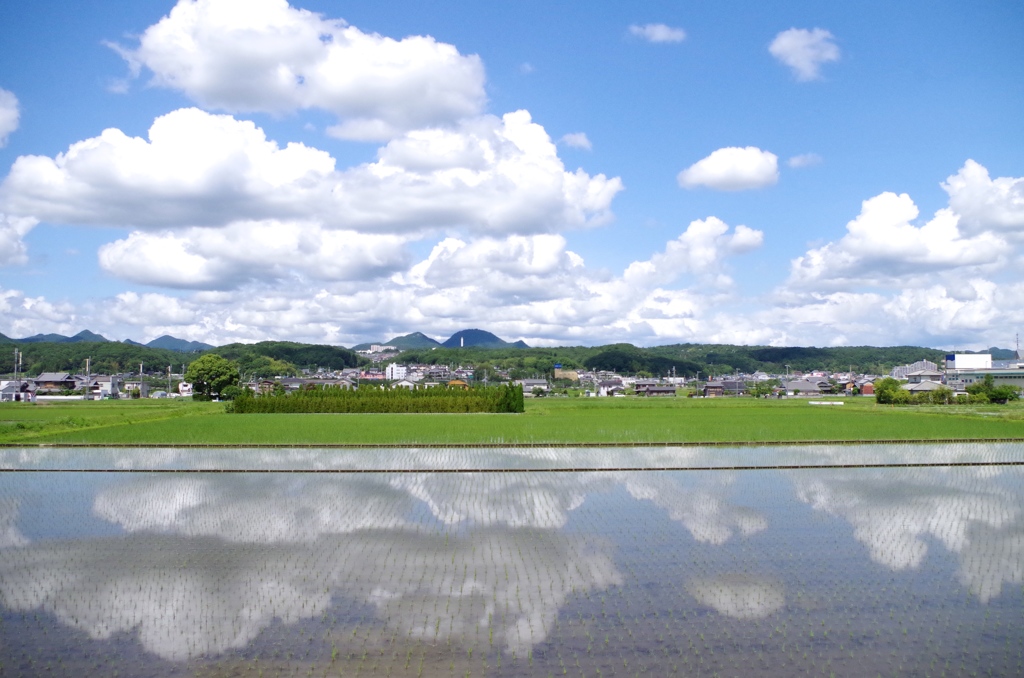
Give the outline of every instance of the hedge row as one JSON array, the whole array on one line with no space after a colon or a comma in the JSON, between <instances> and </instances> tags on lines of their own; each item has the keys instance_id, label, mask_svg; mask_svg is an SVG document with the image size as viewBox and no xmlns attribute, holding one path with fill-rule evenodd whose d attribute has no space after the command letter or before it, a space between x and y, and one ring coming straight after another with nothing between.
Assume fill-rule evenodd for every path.
<instances>
[{"instance_id":1,"label":"hedge row","mask_svg":"<svg viewBox=\"0 0 1024 678\"><path fill-rule=\"evenodd\" d=\"M510 385L474 388L466 390L440 386L415 390L400 388L388 389L365 385L353 390L332 386L303 389L290 394L253 396L248 391L228 405L228 412L238 413L520 413L525 411L522 387Z\"/></svg>"}]
</instances>

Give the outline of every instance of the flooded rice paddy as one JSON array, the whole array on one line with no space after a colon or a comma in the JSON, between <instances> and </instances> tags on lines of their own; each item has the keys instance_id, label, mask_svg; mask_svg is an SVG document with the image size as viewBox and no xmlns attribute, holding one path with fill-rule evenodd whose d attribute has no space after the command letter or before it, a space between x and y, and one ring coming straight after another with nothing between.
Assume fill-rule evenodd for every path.
<instances>
[{"instance_id":1,"label":"flooded rice paddy","mask_svg":"<svg viewBox=\"0 0 1024 678\"><path fill-rule=\"evenodd\" d=\"M430 450L0 449L0 676L474 676L1023 675L1024 660L1024 445L911 445L747 448Z\"/></svg>"}]
</instances>

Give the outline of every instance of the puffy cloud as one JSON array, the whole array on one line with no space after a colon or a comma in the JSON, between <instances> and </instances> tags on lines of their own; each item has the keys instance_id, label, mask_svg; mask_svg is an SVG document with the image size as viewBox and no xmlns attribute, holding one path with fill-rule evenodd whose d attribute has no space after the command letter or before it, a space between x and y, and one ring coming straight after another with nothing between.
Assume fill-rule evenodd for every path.
<instances>
[{"instance_id":1,"label":"puffy cloud","mask_svg":"<svg viewBox=\"0 0 1024 678\"><path fill-rule=\"evenodd\" d=\"M408 254L405 249L405 239L398 236L326 230L315 223L269 221L236 222L220 229L197 228L153 233L135 231L126 238L104 245L98 250L101 268L114 275L141 283L168 287L214 289L236 286L248 280L273 280L297 273L314 280L369 280L396 272L407 265Z\"/></svg>"},{"instance_id":2,"label":"puffy cloud","mask_svg":"<svg viewBox=\"0 0 1024 678\"><path fill-rule=\"evenodd\" d=\"M642 25L633 25L629 26L629 33L652 43L676 43L681 42L685 39L686 35L685 31L680 28L671 27L660 23L650 23Z\"/></svg>"},{"instance_id":3,"label":"puffy cloud","mask_svg":"<svg viewBox=\"0 0 1024 678\"><path fill-rule=\"evenodd\" d=\"M10 211L57 223L157 227L197 225L219 225L240 219L298 215L307 209L301 205L316 203L324 192L324 182L334 176L334 161L328 153L293 143L282 149L251 122L236 120L226 115L212 115L196 109L181 109L157 118L149 130L149 140L127 136L118 129L107 129L99 136L72 144L67 151L54 157L19 156L0 188L0 200Z\"/></svg>"},{"instance_id":4,"label":"puffy cloud","mask_svg":"<svg viewBox=\"0 0 1024 678\"><path fill-rule=\"evenodd\" d=\"M778 182L778 159L775 154L753 147L725 147L717 150L678 174L678 182L683 188L709 187L717 190L732 191L748 190L773 185Z\"/></svg>"},{"instance_id":5,"label":"puffy cloud","mask_svg":"<svg viewBox=\"0 0 1024 678\"><path fill-rule=\"evenodd\" d=\"M116 295L109 308L110 317L117 322L134 325L185 325L197 321L197 313L193 305L178 298L156 293L146 293L127 292Z\"/></svg>"},{"instance_id":6,"label":"puffy cloud","mask_svg":"<svg viewBox=\"0 0 1024 678\"><path fill-rule=\"evenodd\" d=\"M967 239L960 234L958 214L949 209L941 210L925 225L919 227L912 224L920 212L908 195L886 192L863 202L860 215L846 225L847 234L840 240L809 251L791 262L790 284L819 287L823 284L842 285L870 283L877 284L916 274L946 269L998 265L1005 261L1008 245L999 237L987 232Z\"/></svg>"},{"instance_id":7,"label":"puffy cloud","mask_svg":"<svg viewBox=\"0 0 1024 678\"><path fill-rule=\"evenodd\" d=\"M558 235L539 235L535 236L514 236L501 240L489 238L479 239L468 243L454 238L449 238L436 245L427 258L413 267L401 281L425 289L449 290L462 287L472 287L484 298L503 303L559 298L572 295L572 290L578 286L583 263L581 257L566 249L565 237Z\"/></svg>"},{"instance_id":8,"label":"puffy cloud","mask_svg":"<svg viewBox=\"0 0 1024 678\"><path fill-rule=\"evenodd\" d=\"M808 29L791 28L776 35L769 47L769 52L782 63L790 67L798 81L809 81L819 79L821 66L826 63L840 60L840 48L833 42L834 36L828 31L820 28Z\"/></svg>"},{"instance_id":9,"label":"puffy cloud","mask_svg":"<svg viewBox=\"0 0 1024 678\"><path fill-rule=\"evenodd\" d=\"M796 169L814 166L822 163L823 159L821 156L815 153L806 153L790 157L787 161L787 165L791 168L796 168Z\"/></svg>"},{"instance_id":10,"label":"puffy cloud","mask_svg":"<svg viewBox=\"0 0 1024 678\"><path fill-rule=\"evenodd\" d=\"M778 328L772 344L811 343L815 345L859 344L888 345L903 343L915 345L985 347L1005 341L1004 328L1024 321L1024 284L1000 279L1020 255L1017 249L1016 204L1023 180L1011 178L990 179L987 169L969 160L960 171L942 185L950 195L949 207L938 210L928 222L918 224L919 210L909 195L887 192L864 201L859 215L848 223L843 238L812 249L791 261L789 279L770 297L776 307L756 312L751 320Z\"/></svg>"},{"instance_id":11,"label":"puffy cloud","mask_svg":"<svg viewBox=\"0 0 1024 678\"><path fill-rule=\"evenodd\" d=\"M0 212L0 266L12 264L19 264L27 262L27 248L23 240L24 236L38 223L37 219L30 217L16 217Z\"/></svg>"},{"instance_id":12,"label":"puffy cloud","mask_svg":"<svg viewBox=\"0 0 1024 678\"><path fill-rule=\"evenodd\" d=\"M714 285L729 285L732 281L721 273L721 264L726 255L747 252L760 247L763 241L763 233L739 224L730 235L728 225L716 217L710 217L704 220L693 221L682 235L667 244L664 252L655 254L650 260L631 263L624 273L624 280L634 283L644 279L650 284L666 284L684 273L702 276Z\"/></svg>"},{"instance_id":13,"label":"puffy cloud","mask_svg":"<svg viewBox=\"0 0 1024 678\"><path fill-rule=\"evenodd\" d=\"M778 346L809 345L824 346L847 345L872 345L991 346L1006 341L1005 327L1013 327L1024 319L1024 286L1019 283L1001 285L982 277L959 278L953 273L943 282L903 288L894 293L883 288L869 292L835 291L831 292L786 290L778 291L768 300L773 304L755 311L747 317L733 318L731 339L746 338L746 342ZM720 323L711 321L715 328Z\"/></svg>"},{"instance_id":14,"label":"puffy cloud","mask_svg":"<svg viewBox=\"0 0 1024 678\"><path fill-rule=\"evenodd\" d=\"M696 332L718 325L701 322L708 310L721 306L724 292L731 288L729 260L761 245L763 233L741 225L732 228L715 217L692 222L680 235L648 259L635 261L618 275L588 267L561 234L547 234L444 238L420 261L406 268L404 242L399 236L358 234L320 228L310 224L265 222L233 224L228 227L133 233L100 249L101 266L112 274L149 284L200 290L184 296L130 292L84 304L78 313L67 311L62 320L91 316L89 328L118 337L174 335L217 344L282 337L317 343L359 343L367 338L417 330L441 336L470 325L483 326L505 338L525 338L528 343L592 341L596 331L605 340L642 341L696 339ZM736 327L736 321L722 320L723 327Z\"/></svg>"},{"instance_id":15,"label":"puffy cloud","mask_svg":"<svg viewBox=\"0 0 1024 678\"><path fill-rule=\"evenodd\" d=\"M517 111L498 118L490 116L462 122L457 130L430 130L414 132L391 142L379 152L379 161L351 177L350 186L367 189L345 206L357 214L380 203L391 204L396 216L408 222L424 221L432 225L459 225L486 232L536 232L601 224L610 219L610 202L623 187L620 179L597 175L592 177L581 170L566 172L555 145L542 127L533 122L527 111ZM372 225L375 215L367 215L365 221Z\"/></svg>"},{"instance_id":16,"label":"puffy cloud","mask_svg":"<svg viewBox=\"0 0 1024 678\"><path fill-rule=\"evenodd\" d=\"M341 121L328 132L343 139L386 140L408 130L446 123L478 114L485 102L484 69L478 55L461 55L454 46L440 43L428 36L412 36L399 40L364 32L342 21L290 6L286 0L180 0L167 16L144 31L135 50L115 46L137 74L143 66L153 72L154 85L179 90L203 106L233 112L263 111L277 114L315 108L333 112Z\"/></svg>"},{"instance_id":17,"label":"puffy cloud","mask_svg":"<svg viewBox=\"0 0 1024 678\"><path fill-rule=\"evenodd\" d=\"M1024 178L1001 177L992 180L987 169L975 161L968 159L956 175L950 176L942 185L949 196L950 207L959 214L965 227L974 233L988 230L1003 232L1017 239L1024 237Z\"/></svg>"},{"instance_id":18,"label":"puffy cloud","mask_svg":"<svg viewBox=\"0 0 1024 678\"><path fill-rule=\"evenodd\" d=\"M563 136L559 141L570 147L587 150L591 150L593 145L585 133L580 132L578 133L570 133Z\"/></svg>"},{"instance_id":19,"label":"puffy cloud","mask_svg":"<svg viewBox=\"0 0 1024 678\"><path fill-rule=\"evenodd\" d=\"M19 290L5 289L0 286L0 332L10 337L18 338L40 333L54 332L68 334L73 334L81 331L81 317L74 306L65 302L52 302L43 297L32 297Z\"/></svg>"},{"instance_id":20,"label":"puffy cloud","mask_svg":"<svg viewBox=\"0 0 1024 678\"><path fill-rule=\"evenodd\" d=\"M9 135L18 129L20 117L20 109L18 99L13 93L0 87L0 148L5 146Z\"/></svg>"},{"instance_id":21,"label":"puffy cloud","mask_svg":"<svg viewBox=\"0 0 1024 678\"><path fill-rule=\"evenodd\" d=\"M378 151L379 160L336 172L334 159L325 152L292 142L282 149L251 122L184 108L156 119L146 141L110 128L97 137L76 143L55 158L24 156L18 158L0 188L0 207L8 212L58 223L112 225L149 229L219 226L245 221L296 220L315 222L334 229L392 233L458 228L488 232L536 232L601 224L611 218L610 202L622 188L621 179L566 171L548 134L524 111L464 121L458 128L417 130L395 139Z\"/></svg>"}]
</instances>

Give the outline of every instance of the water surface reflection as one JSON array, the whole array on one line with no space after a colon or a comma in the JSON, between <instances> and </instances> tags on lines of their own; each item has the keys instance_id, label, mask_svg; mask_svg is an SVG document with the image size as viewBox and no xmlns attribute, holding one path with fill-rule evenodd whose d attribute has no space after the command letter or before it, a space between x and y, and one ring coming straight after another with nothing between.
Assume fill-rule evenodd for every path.
<instances>
[{"instance_id":1,"label":"water surface reflection","mask_svg":"<svg viewBox=\"0 0 1024 678\"><path fill-rule=\"evenodd\" d=\"M827 465L850 448L799 449L817 468L728 471L629 471L458 473L0 473L0 622L4 631L0 665L10 675L33 675L47 662L57 675L148 675L193 672L337 675L340 669L393 673L548 674L572 667L587 674L688 671L792 674L797 671L884 672L942 666L1000 673L1019 672L1024 635L1016 622L1024 608L1024 475L1019 466L837 469ZM132 450L101 453L121 469L139 463ZM689 451L691 463L722 464L722 450ZM974 448L937 451L940 458L986 455ZM547 455L545 463L576 463L567 456ZM791 461L798 451L780 448L777 458ZM371 463L392 464L388 450Z\"/></svg>"}]
</instances>

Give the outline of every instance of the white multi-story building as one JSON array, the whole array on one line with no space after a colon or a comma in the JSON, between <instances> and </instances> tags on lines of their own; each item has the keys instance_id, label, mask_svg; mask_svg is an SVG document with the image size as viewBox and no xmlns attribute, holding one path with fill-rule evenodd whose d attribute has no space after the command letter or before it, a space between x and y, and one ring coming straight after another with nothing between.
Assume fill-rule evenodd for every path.
<instances>
[{"instance_id":1,"label":"white multi-story building","mask_svg":"<svg viewBox=\"0 0 1024 678\"><path fill-rule=\"evenodd\" d=\"M387 364L385 371L385 375L388 380L394 381L406 379L408 372L407 366L394 363Z\"/></svg>"}]
</instances>

